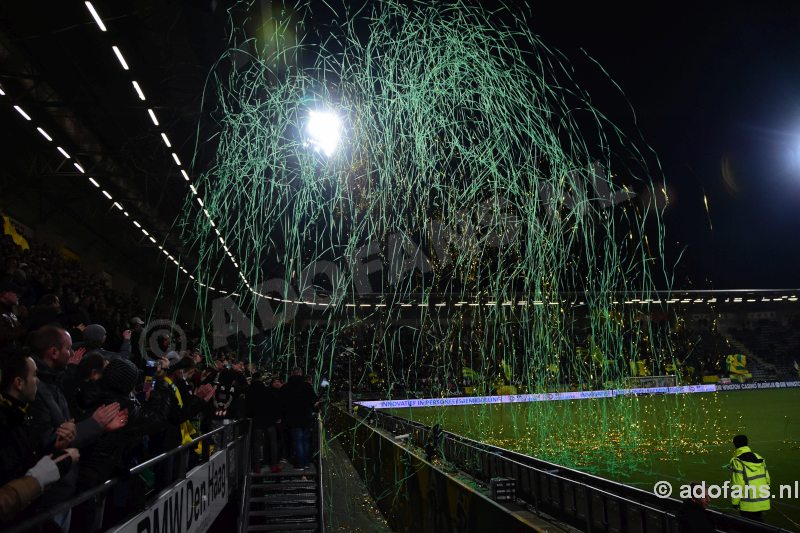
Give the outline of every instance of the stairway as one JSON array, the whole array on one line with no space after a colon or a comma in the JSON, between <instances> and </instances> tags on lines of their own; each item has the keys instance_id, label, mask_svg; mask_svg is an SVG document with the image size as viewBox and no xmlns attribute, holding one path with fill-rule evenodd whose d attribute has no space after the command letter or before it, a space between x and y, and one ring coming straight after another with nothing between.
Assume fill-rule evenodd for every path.
<instances>
[{"instance_id":1,"label":"stairway","mask_svg":"<svg viewBox=\"0 0 800 533\"><path fill-rule=\"evenodd\" d=\"M313 465L310 469L302 470L287 468L278 473L250 473L248 477L248 499L246 511L246 531L288 531L321 533L319 518L319 477L316 469Z\"/></svg>"}]
</instances>

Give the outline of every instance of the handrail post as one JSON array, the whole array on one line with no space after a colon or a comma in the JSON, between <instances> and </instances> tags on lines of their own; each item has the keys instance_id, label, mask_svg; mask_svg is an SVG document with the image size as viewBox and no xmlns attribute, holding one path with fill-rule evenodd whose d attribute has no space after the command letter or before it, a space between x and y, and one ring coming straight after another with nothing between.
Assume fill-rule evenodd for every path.
<instances>
[{"instance_id":1,"label":"handrail post","mask_svg":"<svg viewBox=\"0 0 800 533\"><path fill-rule=\"evenodd\" d=\"M319 532L324 533L325 529L324 520L323 478L323 463L322 458L324 443L323 433L324 429L321 413L317 413L317 428L318 432L317 441L318 446L317 461L317 494L318 516L318 522Z\"/></svg>"},{"instance_id":2,"label":"handrail post","mask_svg":"<svg viewBox=\"0 0 800 533\"><path fill-rule=\"evenodd\" d=\"M250 466L251 462L250 458L251 450L252 426L252 419L248 419L246 434L246 438L244 444L244 451L239 455L240 459L240 471L244 477L244 481L242 485L242 492L240 510L238 520L238 525L237 532L242 533L246 531L249 519L248 515L250 494L249 495Z\"/></svg>"}]
</instances>

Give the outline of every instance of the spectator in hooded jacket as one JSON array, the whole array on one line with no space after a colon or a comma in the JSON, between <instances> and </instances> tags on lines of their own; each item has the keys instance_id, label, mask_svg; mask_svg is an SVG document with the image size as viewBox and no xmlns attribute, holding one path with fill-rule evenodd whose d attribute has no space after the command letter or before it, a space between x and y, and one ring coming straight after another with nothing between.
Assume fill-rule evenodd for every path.
<instances>
[{"instance_id":1,"label":"spectator in hooded jacket","mask_svg":"<svg viewBox=\"0 0 800 533\"><path fill-rule=\"evenodd\" d=\"M84 399L90 389L95 388L108 361L99 354L95 353L80 358L78 364L70 364L64 374L61 388L67 401L71 416L77 420L85 419L92 414L86 411L86 403ZM85 349L80 347L76 353ZM76 360L74 355L72 360Z\"/></svg>"},{"instance_id":2,"label":"spectator in hooded jacket","mask_svg":"<svg viewBox=\"0 0 800 533\"><path fill-rule=\"evenodd\" d=\"M318 404L318 397L311 384L305 381L302 369L297 367L292 370L292 374L287 382L281 389L281 396L284 409L284 422L288 427L291 438L294 457L294 466L299 469L308 468L310 459L310 449L311 427L313 422L314 410Z\"/></svg>"},{"instance_id":3,"label":"spectator in hooded jacket","mask_svg":"<svg viewBox=\"0 0 800 533\"><path fill-rule=\"evenodd\" d=\"M119 416L128 423L117 431L106 433L92 445L82 452L82 467L79 472L78 489L83 490L96 486L117 475L125 475L141 458L139 447L143 436L155 434L165 429L170 400L166 389L155 387L146 402L140 404L132 394L139 380L139 372L133 363L125 359L114 359L107 365L97 386L86 400L89 409L116 403L120 405ZM79 531L96 531L103 526L105 496L89 500L80 506L80 512L75 513L75 519L81 522L73 524L73 529ZM126 490L122 484L110 494ZM123 509L116 514L125 514ZM117 501L112 496L110 501Z\"/></svg>"}]
</instances>

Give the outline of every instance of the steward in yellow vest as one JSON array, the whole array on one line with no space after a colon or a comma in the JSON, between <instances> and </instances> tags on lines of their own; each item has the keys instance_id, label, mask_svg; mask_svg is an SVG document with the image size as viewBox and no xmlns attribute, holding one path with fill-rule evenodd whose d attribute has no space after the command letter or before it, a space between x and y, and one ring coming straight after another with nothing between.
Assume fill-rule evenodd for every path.
<instances>
[{"instance_id":1,"label":"steward in yellow vest","mask_svg":"<svg viewBox=\"0 0 800 533\"><path fill-rule=\"evenodd\" d=\"M738 509L743 517L763 522L762 512L770 510L770 478L765 461L761 456L753 452L748 445L748 438L744 435L737 435L733 440L735 452L728 466L731 472L731 498L733 506Z\"/></svg>"}]
</instances>

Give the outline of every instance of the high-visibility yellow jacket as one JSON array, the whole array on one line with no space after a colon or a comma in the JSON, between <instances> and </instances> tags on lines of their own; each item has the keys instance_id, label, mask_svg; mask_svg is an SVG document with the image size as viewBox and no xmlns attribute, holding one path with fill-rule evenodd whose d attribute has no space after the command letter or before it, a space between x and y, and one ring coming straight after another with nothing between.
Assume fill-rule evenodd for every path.
<instances>
[{"instance_id":1,"label":"high-visibility yellow jacket","mask_svg":"<svg viewBox=\"0 0 800 533\"><path fill-rule=\"evenodd\" d=\"M749 446L736 448L734 455L729 464L731 475L732 495L731 499L733 506L738 506L741 511L751 512L766 511L770 509L770 503L771 495L769 490L770 478L765 461L761 456L752 452Z\"/></svg>"}]
</instances>

